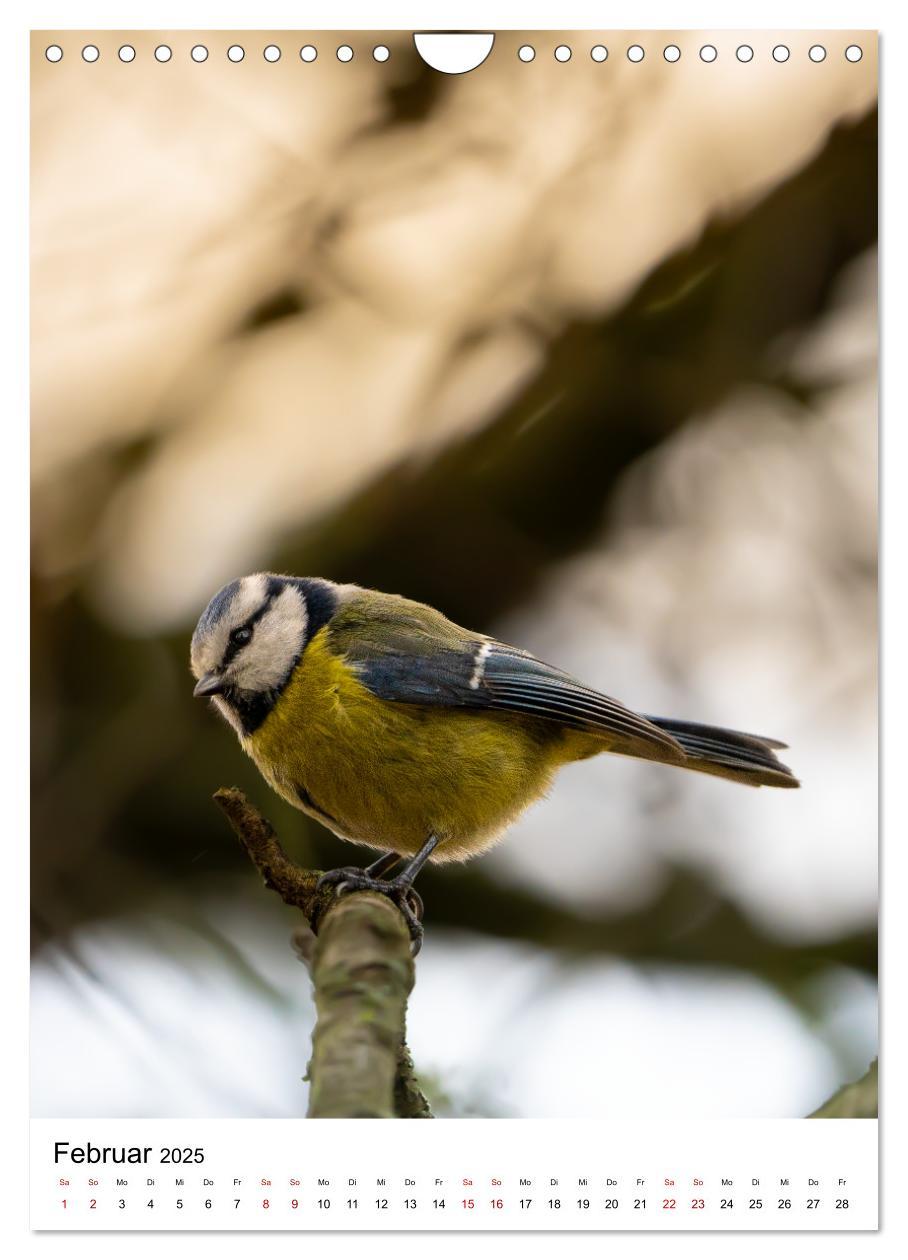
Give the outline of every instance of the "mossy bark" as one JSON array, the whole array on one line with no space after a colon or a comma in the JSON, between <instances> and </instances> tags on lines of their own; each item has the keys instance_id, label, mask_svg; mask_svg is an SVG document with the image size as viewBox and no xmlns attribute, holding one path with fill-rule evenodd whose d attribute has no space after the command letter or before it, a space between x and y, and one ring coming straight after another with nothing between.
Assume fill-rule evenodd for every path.
<instances>
[{"instance_id":1,"label":"mossy bark","mask_svg":"<svg viewBox=\"0 0 908 1260\"><path fill-rule=\"evenodd\" d=\"M395 1084L403 1038L407 1000L415 979L409 934L400 913L386 898L367 891L344 896L324 917L313 952L312 973L318 1015L310 1067L309 1117L391 1117L395 1115Z\"/></svg>"},{"instance_id":2,"label":"mossy bark","mask_svg":"<svg viewBox=\"0 0 908 1260\"><path fill-rule=\"evenodd\" d=\"M414 1119L419 1118L434 1118L430 1105L418 1082L410 1052L405 1042L399 1049L397 1071L394 1087L394 1099L395 1113L398 1117Z\"/></svg>"}]
</instances>

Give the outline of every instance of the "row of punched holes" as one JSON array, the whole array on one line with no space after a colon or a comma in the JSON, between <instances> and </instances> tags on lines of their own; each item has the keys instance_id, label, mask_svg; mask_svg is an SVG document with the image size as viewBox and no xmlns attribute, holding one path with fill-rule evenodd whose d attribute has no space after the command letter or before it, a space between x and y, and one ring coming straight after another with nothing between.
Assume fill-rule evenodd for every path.
<instances>
[{"instance_id":1,"label":"row of punched holes","mask_svg":"<svg viewBox=\"0 0 908 1260\"><path fill-rule=\"evenodd\" d=\"M743 43L735 49L735 56L742 63L753 61L755 55L753 47ZM571 60L574 51L570 46L562 44L553 49L553 57L561 63ZM90 44L82 47L81 54L83 61L92 63L100 59L100 51L97 46ZM816 64L826 60L827 50L823 45L815 44L808 51L808 58ZM263 50L262 55L267 62L275 63L281 59L282 51L277 45L269 44ZM706 44L699 49L699 58L705 62L714 62L718 57L718 51L714 45ZM197 63L207 61L210 49L203 45L194 45L190 51L190 58ZM772 47L772 58L779 63L788 61L791 54L788 46L781 44ZM644 59L645 51L641 45L635 44L627 47L626 56L631 62L638 63ZM598 43L589 50L593 61L602 63L610 56L607 47ZM242 45L228 46L226 57L236 64L245 58L246 52ZM169 62L174 54L168 45L158 45L154 51L154 58L161 63ZM63 49L58 45L49 45L44 52L47 60L55 64L63 59ZM681 59L681 48L672 44L661 50L665 60L674 63ZM134 46L124 45L118 49L118 58L125 63L133 62L137 55ZM520 60L528 64L536 58L536 49L531 45L522 45L517 53ZM303 62L314 62L318 55L318 49L312 45L304 45L298 54ZM336 50L336 59L345 63L354 60L354 50L348 45L341 45ZM863 53L859 45L848 45L844 51L845 59L853 63L860 61ZM372 49L372 58L378 62L386 62L390 56L389 47L379 44Z\"/></svg>"}]
</instances>

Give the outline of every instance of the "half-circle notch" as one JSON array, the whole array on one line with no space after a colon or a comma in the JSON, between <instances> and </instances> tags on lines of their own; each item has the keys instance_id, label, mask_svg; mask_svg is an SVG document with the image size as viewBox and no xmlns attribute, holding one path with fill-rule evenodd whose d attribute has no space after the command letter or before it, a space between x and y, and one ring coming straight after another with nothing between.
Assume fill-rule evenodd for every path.
<instances>
[{"instance_id":1,"label":"half-circle notch","mask_svg":"<svg viewBox=\"0 0 908 1260\"><path fill-rule=\"evenodd\" d=\"M494 44L494 33L453 33L423 32L414 34L414 42L418 53L426 64L437 71L448 74L463 74L476 68L486 60Z\"/></svg>"}]
</instances>

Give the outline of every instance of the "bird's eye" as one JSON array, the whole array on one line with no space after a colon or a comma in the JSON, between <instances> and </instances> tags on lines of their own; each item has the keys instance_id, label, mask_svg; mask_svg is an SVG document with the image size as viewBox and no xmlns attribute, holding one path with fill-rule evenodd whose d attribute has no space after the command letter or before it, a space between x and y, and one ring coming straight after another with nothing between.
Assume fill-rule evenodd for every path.
<instances>
[{"instance_id":1,"label":"bird's eye","mask_svg":"<svg viewBox=\"0 0 908 1260\"><path fill-rule=\"evenodd\" d=\"M248 642L252 636L252 631L250 627L246 626L242 626L232 631L230 635L230 639L233 644L242 645Z\"/></svg>"}]
</instances>

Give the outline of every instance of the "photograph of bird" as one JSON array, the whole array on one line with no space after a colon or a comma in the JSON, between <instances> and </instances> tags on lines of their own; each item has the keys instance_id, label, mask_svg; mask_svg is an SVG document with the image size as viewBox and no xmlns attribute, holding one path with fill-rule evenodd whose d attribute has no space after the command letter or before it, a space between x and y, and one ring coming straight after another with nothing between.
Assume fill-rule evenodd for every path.
<instances>
[{"instance_id":1,"label":"photograph of bird","mask_svg":"<svg viewBox=\"0 0 908 1260\"><path fill-rule=\"evenodd\" d=\"M190 656L196 697L210 697L268 783L288 802L315 818L341 838L381 851L366 868L344 867L325 873L321 882L384 893L400 907L418 943L422 905L411 885L426 862L464 861L490 848L527 807L546 793L559 767L606 751L697 771L751 786L797 787L799 782L775 754L787 746L777 740L708 725L641 714L520 649L456 625L432 607L399 596L321 579L259 573L231 581L210 600L193 633Z\"/></svg>"}]
</instances>

